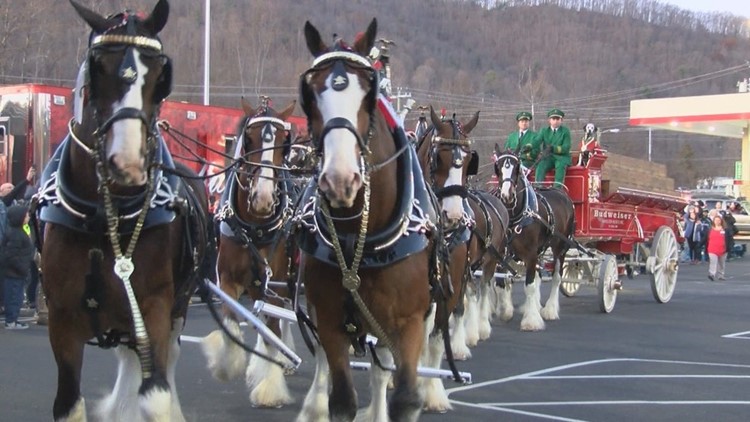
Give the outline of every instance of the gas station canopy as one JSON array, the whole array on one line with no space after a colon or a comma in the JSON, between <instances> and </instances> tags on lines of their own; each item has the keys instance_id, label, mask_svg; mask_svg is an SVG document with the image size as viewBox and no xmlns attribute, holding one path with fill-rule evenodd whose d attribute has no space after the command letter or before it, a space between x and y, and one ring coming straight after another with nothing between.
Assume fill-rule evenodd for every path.
<instances>
[{"instance_id":1,"label":"gas station canopy","mask_svg":"<svg viewBox=\"0 0 750 422\"><path fill-rule=\"evenodd\" d=\"M630 126L643 126L658 129L742 139L746 128L750 125L750 93L736 93L730 94L635 100L630 102Z\"/></svg>"}]
</instances>

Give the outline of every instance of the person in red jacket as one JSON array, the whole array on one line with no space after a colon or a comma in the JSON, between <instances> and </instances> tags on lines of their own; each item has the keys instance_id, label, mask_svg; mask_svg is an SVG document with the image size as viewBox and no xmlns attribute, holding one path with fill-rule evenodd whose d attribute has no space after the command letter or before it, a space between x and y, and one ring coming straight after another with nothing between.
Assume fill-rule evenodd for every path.
<instances>
[{"instance_id":1,"label":"person in red jacket","mask_svg":"<svg viewBox=\"0 0 750 422\"><path fill-rule=\"evenodd\" d=\"M724 272L727 254L731 240L731 232L725 223L724 220L720 214L713 215L711 227L708 234L707 245L707 250L709 258L709 272L708 276L709 280L714 281L718 278L718 280L725 280Z\"/></svg>"}]
</instances>

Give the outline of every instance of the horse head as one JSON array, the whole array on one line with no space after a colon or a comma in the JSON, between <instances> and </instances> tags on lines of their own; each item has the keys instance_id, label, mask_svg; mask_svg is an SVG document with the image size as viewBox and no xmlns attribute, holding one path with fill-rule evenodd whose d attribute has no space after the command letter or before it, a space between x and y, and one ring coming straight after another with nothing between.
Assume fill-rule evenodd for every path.
<instances>
[{"instance_id":1,"label":"horse head","mask_svg":"<svg viewBox=\"0 0 750 422\"><path fill-rule=\"evenodd\" d=\"M464 216L464 210L462 198L467 194L467 180L469 175L476 174L478 163L478 156L476 152L471 150L471 141L467 135L476 127L479 116L479 111L466 123L462 123L455 118L444 120L439 117L431 106L430 111L433 130L425 133L426 138L422 145L420 156L427 164L423 166L426 179L430 181L437 197L441 200L443 216L447 227L454 227Z\"/></svg>"},{"instance_id":2,"label":"horse head","mask_svg":"<svg viewBox=\"0 0 750 422\"><path fill-rule=\"evenodd\" d=\"M314 167L314 155L311 144L311 139L307 136L301 135L297 135L291 144L287 155L285 159L285 163L286 167L293 171L312 171Z\"/></svg>"},{"instance_id":3,"label":"horse head","mask_svg":"<svg viewBox=\"0 0 750 422\"><path fill-rule=\"evenodd\" d=\"M521 165L519 157L511 151L500 151L499 145L495 144L495 154L494 171L498 181L498 190L501 200L505 206L511 208L515 206L517 200L516 195L516 190L519 185L519 179L521 172Z\"/></svg>"},{"instance_id":4,"label":"horse head","mask_svg":"<svg viewBox=\"0 0 750 422\"><path fill-rule=\"evenodd\" d=\"M271 215L279 201L279 197L276 174L277 170L282 168L286 149L288 149L290 142L287 135L286 121L293 111L296 104L294 100L281 111L277 112L268 103L266 97L258 107L254 109L243 97L242 105L245 115L240 133L243 140L244 157L245 163L240 170L240 183L244 185L247 192L247 201L248 211L259 217Z\"/></svg>"},{"instance_id":5,"label":"horse head","mask_svg":"<svg viewBox=\"0 0 750 422\"><path fill-rule=\"evenodd\" d=\"M160 103L170 93L172 81L170 59L163 53L162 44L157 35L166 24L169 12L168 0L159 0L150 15L145 17L141 14L128 11L105 17L70 0L77 13L92 29L87 57L82 73L86 83L81 87L85 92L81 120L78 124L84 131L88 130L94 135L81 141L104 169L104 177L121 186L143 186L148 180L148 168L157 148L156 121Z\"/></svg>"},{"instance_id":6,"label":"horse head","mask_svg":"<svg viewBox=\"0 0 750 422\"><path fill-rule=\"evenodd\" d=\"M372 149L381 149L384 145L370 145L374 124L374 116L378 93L378 74L366 56L374 46L377 29L377 22L374 18L365 32L351 46L337 39L332 46L326 45L322 40L319 32L310 22L306 22L304 30L307 46L315 59L312 66L301 76L300 85L301 105L307 117L314 148L321 159L318 187L333 208L351 208L363 183L363 177L366 158Z\"/></svg>"}]
</instances>

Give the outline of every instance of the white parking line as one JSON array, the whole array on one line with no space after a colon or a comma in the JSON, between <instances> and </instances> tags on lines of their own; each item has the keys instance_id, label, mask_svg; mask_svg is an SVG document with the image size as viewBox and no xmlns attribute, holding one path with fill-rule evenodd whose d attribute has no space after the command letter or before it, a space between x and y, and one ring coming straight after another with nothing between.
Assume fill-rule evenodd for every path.
<instances>
[{"instance_id":1,"label":"white parking line","mask_svg":"<svg viewBox=\"0 0 750 422\"><path fill-rule=\"evenodd\" d=\"M723 334L722 338L728 338L741 339L750 340L750 331L745 331L747 332L742 332L724 335Z\"/></svg>"},{"instance_id":2,"label":"white parking line","mask_svg":"<svg viewBox=\"0 0 750 422\"><path fill-rule=\"evenodd\" d=\"M470 385L447 389L448 396L455 393L517 381L572 380L603 379L685 379L689 378L702 379L750 379L750 375L702 374L697 375L689 374L676 374L672 375L654 374L572 375L551 375L557 372L594 365L624 362L665 364L722 368L750 369L750 365L728 364L705 362L663 360L628 358L606 359L587 361L553 367L499 379L482 382ZM566 421L580 421L575 419L518 409L518 407L558 406L590 406L613 405L745 405L750 405L750 401L722 400L694 400L690 401L682 400L639 400L563 401L497 402L472 403L460 400L450 400L455 405L463 406L498 412L532 416L549 420ZM750 335L750 331L734 335Z\"/></svg>"}]
</instances>

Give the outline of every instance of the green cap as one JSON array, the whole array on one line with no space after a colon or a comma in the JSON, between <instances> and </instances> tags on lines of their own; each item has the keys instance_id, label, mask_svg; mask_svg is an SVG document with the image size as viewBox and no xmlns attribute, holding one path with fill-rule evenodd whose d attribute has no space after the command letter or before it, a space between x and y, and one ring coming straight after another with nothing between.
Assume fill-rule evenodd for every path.
<instances>
[{"instance_id":1,"label":"green cap","mask_svg":"<svg viewBox=\"0 0 750 422\"><path fill-rule=\"evenodd\" d=\"M551 110L547 113L548 118L557 117L564 118L565 115L564 112L559 109L555 108Z\"/></svg>"},{"instance_id":2,"label":"green cap","mask_svg":"<svg viewBox=\"0 0 750 422\"><path fill-rule=\"evenodd\" d=\"M516 116L516 120L518 121L523 120L532 120L532 114L526 111L521 111L523 112L519 112Z\"/></svg>"}]
</instances>

